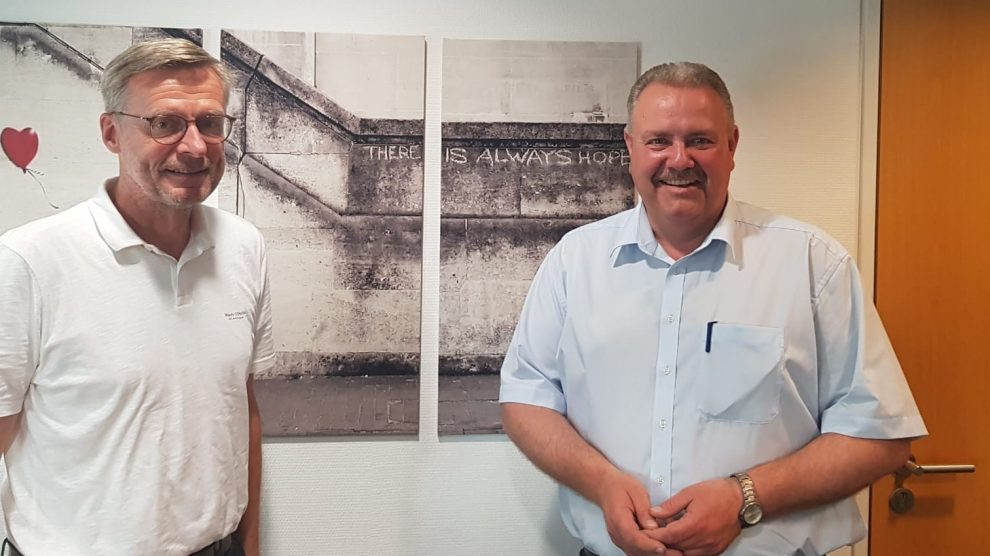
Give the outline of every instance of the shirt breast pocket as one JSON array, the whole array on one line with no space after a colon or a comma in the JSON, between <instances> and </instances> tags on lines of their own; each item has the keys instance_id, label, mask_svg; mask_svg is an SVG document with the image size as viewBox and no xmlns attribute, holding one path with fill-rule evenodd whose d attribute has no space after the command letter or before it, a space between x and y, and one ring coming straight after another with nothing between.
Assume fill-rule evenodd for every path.
<instances>
[{"instance_id":1,"label":"shirt breast pocket","mask_svg":"<svg viewBox=\"0 0 990 556\"><path fill-rule=\"evenodd\" d=\"M784 345L783 330L779 328L740 324L714 323L709 332L707 351L704 355L700 376L699 410L706 419L714 421L727 421L758 424L770 423L779 414L781 392L783 380L783 359Z\"/></svg>"}]
</instances>

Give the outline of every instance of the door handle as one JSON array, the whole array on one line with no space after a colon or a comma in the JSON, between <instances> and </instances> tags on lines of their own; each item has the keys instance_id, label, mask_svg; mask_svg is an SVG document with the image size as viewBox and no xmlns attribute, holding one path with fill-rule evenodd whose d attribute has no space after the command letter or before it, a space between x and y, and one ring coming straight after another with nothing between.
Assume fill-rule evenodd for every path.
<instances>
[{"instance_id":1,"label":"door handle","mask_svg":"<svg viewBox=\"0 0 990 556\"><path fill-rule=\"evenodd\" d=\"M912 460L908 460L902 468L906 473L905 478L915 475L951 473L974 473L976 470L975 465L918 465Z\"/></svg>"},{"instance_id":2,"label":"door handle","mask_svg":"<svg viewBox=\"0 0 990 556\"><path fill-rule=\"evenodd\" d=\"M905 480L911 477L930 474L965 473L974 473L976 469L975 465L917 465L913 454L908 461L894 473L895 481L895 488L889 497L889 507L894 513L904 514L909 512L913 509L915 501L914 493L909 489L903 486Z\"/></svg>"}]
</instances>

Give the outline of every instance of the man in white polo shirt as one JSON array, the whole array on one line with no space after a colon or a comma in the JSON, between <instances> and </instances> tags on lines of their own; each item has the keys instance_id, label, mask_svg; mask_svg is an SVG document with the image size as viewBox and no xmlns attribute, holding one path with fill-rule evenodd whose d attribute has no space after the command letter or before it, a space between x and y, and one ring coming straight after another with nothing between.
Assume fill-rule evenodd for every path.
<instances>
[{"instance_id":1,"label":"man in white polo shirt","mask_svg":"<svg viewBox=\"0 0 990 556\"><path fill-rule=\"evenodd\" d=\"M200 204L218 184L224 169L224 142L233 119L225 115L229 84L221 63L189 41L168 40L134 45L110 62L100 83L107 111L100 116L103 142L119 158L119 176L106 181L93 199L0 236L0 435L8 475L0 491L9 543L4 554L51 555L230 555L258 553L261 425L252 389L252 376L274 364L264 241L256 229L238 217Z\"/></svg>"}]
</instances>

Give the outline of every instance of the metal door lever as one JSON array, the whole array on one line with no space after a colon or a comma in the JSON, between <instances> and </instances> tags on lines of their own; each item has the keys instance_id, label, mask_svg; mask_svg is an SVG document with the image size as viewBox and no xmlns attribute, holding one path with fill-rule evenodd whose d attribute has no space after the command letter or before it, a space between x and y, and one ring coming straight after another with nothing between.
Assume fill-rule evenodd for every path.
<instances>
[{"instance_id":1,"label":"metal door lever","mask_svg":"<svg viewBox=\"0 0 990 556\"><path fill-rule=\"evenodd\" d=\"M889 499L889 507L896 513L902 514L907 513L914 507L915 497L911 490L903 486L905 480L910 477L919 475L955 473L974 473L976 469L975 465L917 465L913 454L904 465L895 472L895 487Z\"/></svg>"},{"instance_id":2,"label":"metal door lever","mask_svg":"<svg viewBox=\"0 0 990 556\"><path fill-rule=\"evenodd\" d=\"M919 465L909 459L901 469L905 471L907 476L916 475L950 473L974 473L976 469L974 465ZM901 474L899 469L898 474Z\"/></svg>"}]
</instances>

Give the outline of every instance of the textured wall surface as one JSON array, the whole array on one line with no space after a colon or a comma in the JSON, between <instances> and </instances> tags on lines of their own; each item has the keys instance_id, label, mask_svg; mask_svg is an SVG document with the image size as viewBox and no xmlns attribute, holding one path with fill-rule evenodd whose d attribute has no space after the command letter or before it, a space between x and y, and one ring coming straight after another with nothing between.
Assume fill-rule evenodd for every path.
<instances>
[{"instance_id":1,"label":"textured wall surface","mask_svg":"<svg viewBox=\"0 0 990 556\"><path fill-rule=\"evenodd\" d=\"M532 278L546 253L569 230L633 206L633 189L628 173L629 158L622 140L622 124L564 124L560 123L520 124L479 123L473 124L447 123L443 125L441 242L440 249L440 394L438 422L441 434L470 434L502 431L497 406L499 369Z\"/></svg>"},{"instance_id":2,"label":"textured wall surface","mask_svg":"<svg viewBox=\"0 0 990 556\"><path fill-rule=\"evenodd\" d=\"M240 185L221 194L221 206L238 212L261 229L268 247L273 305L274 337L278 354L276 366L255 384L266 435L341 435L374 433L409 434L417 431L422 234L421 229L423 166L422 119L361 118L293 72L301 72L302 50L278 48L278 58L271 58L259 48L273 49L268 41L258 47L238 38L238 33L222 33L222 55L233 79L230 112L239 118L228 154L228 180ZM372 58L383 52L421 53L409 61L422 71L425 63L423 39L383 37ZM256 36L267 41L278 33L239 33L249 40ZM353 72L337 78L360 80L361 74ZM373 37L362 37L363 43L376 44ZM362 52L351 53L359 62Z\"/></svg>"},{"instance_id":3,"label":"textured wall surface","mask_svg":"<svg viewBox=\"0 0 990 556\"><path fill-rule=\"evenodd\" d=\"M377 118L422 119L424 96L423 41L416 37L348 34L239 29L229 32L264 55L278 65L322 92L349 111L359 116Z\"/></svg>"},{"instance_id":4,"label":"textured wall surface","mask_svg":"<svg viewBox=\"0 0 990 556\"><path fill-rule=\"evenodd\" d=\"M626 121L626 98L630 83L626 84L630 75L637 76L639 56L638 44L615 42L459 40L451 39L444 42L444 92L443 117L445 121L593 122L622 123Z\"/></svg>"},{"instance_id":5,"label":"textured wall surface","mask_svg":"<svg viewBox=\"0 0 990 556\"><path fill-rule=\"evenodd\" d=\"M568 230L632 207L634 190L628 174L629 158L623 140L626 94L638 75L639 44L623 42L444 40L441 176L440 355L438 424L441 434L501 433L497 376L532 277L546 253Z\"/></svg>"}]
</instances>

